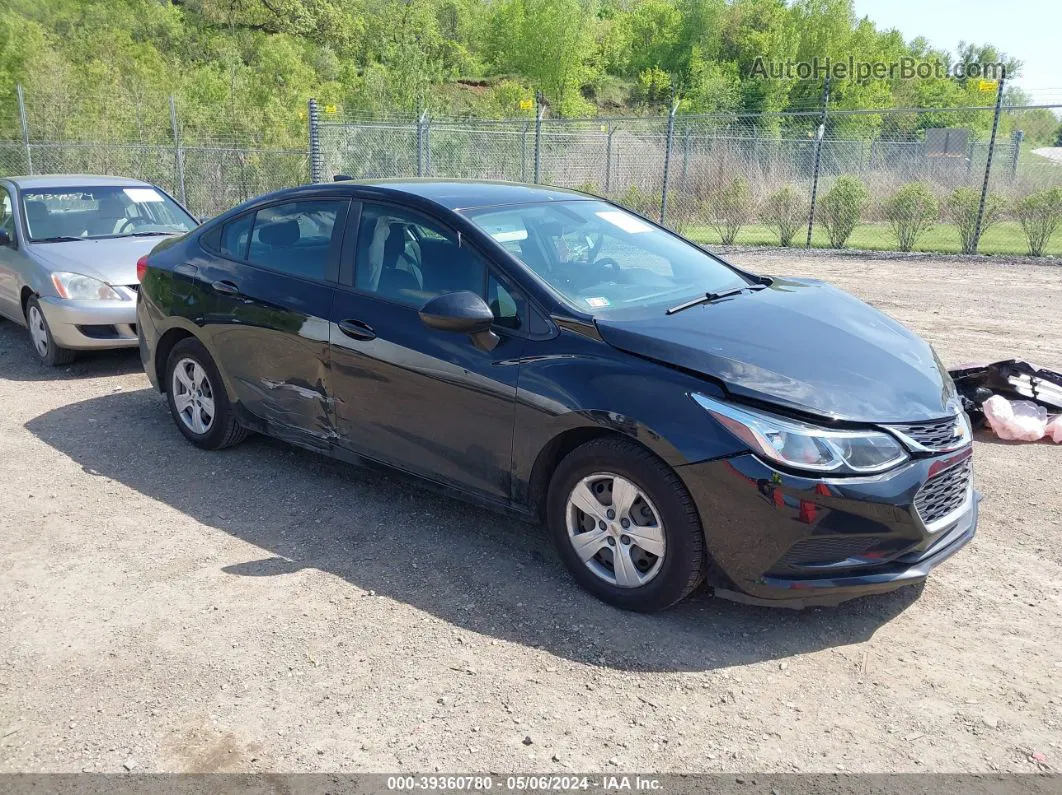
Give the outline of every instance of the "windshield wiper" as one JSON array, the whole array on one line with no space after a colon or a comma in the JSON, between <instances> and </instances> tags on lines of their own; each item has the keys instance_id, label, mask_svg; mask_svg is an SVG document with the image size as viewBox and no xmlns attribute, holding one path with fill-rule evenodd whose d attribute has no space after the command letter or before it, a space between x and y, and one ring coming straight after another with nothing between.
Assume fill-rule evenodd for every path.
<instances>
[{"instance_id":1,"label":"windshield wiper","mask_svg":"<svg viewBox=\"0 0 1062 795\"><path fill-rule=\"evenodd\" d=\"M176 233L175 232L155 231L144 231L142 232L138 232L122 235L118 235L118 237L137 237L160 236L168 236Z\"/></svg>"},{"instance_id":2,"label":"windshield wiper","mask_svg":"<svg viewBox=\"0 0 1062 795\"><path fill-rule=\"evenodd\" d=\"M38 243L63 242L68 242L85 240L86 238L71 236L54 236L52 237L36 239L31 239L31 242Z\"/></svg>"},{"instance_id":3,"label":"windshield wiper","mask_svg":"<svg viewBox=\"0 0 1062 795\"><path fill-rule=\"evenodd\" d=\"M718 292L708 292L691 300L670 308L666 312L667 315L671 315L688 308L702 304L709 303L729 297L736 296L747 290L755 290L762 289L767 285L759 284L745 285Z\"/></svg>"}]
</instances>

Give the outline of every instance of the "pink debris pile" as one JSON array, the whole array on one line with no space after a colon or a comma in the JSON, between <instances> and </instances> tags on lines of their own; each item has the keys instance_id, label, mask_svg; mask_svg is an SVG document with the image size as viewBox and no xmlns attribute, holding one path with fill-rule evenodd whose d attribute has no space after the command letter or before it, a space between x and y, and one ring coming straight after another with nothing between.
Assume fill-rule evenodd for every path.
<instances>
[{"instance_id":1,"label":"pink debris pile","mask_svg":"<svg viewBox=\"0 0 1062 795\"><path fill-rule=\"evenodd\" d=\"M981 407L989 426L1000 439L1018 441L1036 441L1046 437L1057 443L1062 444L1062 414L1051 418L1044 407L1030 401L1021 400L1011 401L999 395L994 395L984 401Z\"/></svg>"}]
</instances>

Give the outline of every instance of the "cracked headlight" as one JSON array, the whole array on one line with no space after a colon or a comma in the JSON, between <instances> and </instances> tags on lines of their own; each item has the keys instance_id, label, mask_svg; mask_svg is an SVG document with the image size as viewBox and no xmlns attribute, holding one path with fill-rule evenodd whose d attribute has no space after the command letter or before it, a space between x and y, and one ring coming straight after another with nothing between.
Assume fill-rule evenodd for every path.
<instances>
[{"instance_id":1,"label":"cracked headlight","mask_svg":"<svg viewBox=\"0 0 1062 795\"><path fill-rule=\"evenodd\" d=\"M126 300L106 283L100 280L80 274L65 272L58 272L51 275L52 282L58 294L61 298L73 300L108 300L113 301Z\"/></svg>"},{"instance_id":2,"label":"cracked headlight","mask_svg":"<svg viewBox=\"0 0 1062 795\"><path fill-rule=\"evenodd\" d=\"M891 435L878 431L832 430L720 401L694 392L693 399L754 451L766 458L794 469L841 474L868 474L887 470L907 460L908 456L901 444Z\"/></svg>"}]
</instances>

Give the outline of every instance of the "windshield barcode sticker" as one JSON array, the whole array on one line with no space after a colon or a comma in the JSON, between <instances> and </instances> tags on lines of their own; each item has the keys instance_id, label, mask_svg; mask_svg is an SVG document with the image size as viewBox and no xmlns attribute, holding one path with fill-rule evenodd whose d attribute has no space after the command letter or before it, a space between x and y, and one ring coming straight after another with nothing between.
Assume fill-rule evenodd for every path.
<instances>
[{"instance_id":1,"label":"windshield barcode sticker","mask_svg":"<svg viewBox=\"0 0 1062 795\"><path fill-rule=\"evenodd\" d=\"M636 217L627 213L616 210L611 210L607 211L600 211L595 213L598 217L629 233L636 234L651 231L652 227L642 221Z\"/></svg>"},{"instance_id":2,"label":"windshield barcode sticker","mask_svg":"<svg viewBox=\"0 0 1062 795\"><path fill-rule=\"evenodd\" d=\"M154 188L126 188L122 190L134 203L157 202L164 202L163 198Z\"/></svg>"}]
</instances>

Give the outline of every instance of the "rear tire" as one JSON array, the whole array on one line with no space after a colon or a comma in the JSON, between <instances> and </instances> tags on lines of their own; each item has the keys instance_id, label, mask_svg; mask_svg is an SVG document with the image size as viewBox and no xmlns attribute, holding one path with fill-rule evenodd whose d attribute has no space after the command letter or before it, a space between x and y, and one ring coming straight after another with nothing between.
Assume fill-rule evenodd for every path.
<instances>
[{"instance_id":1,"label":"rear tire","mask_svg":"<svg viewBox=\"0 0 1062 795\"><path fill-rule=\"evenodd\" d=\"M58 367L72 363L76 357L75 351L58 346L55 342L43 311L36 296L31 296L26 303L26 319L32 345L35 353L42 364L51 367Z\"/></svg>"},{"instance_id":2,"label":"rear tire","mask_svg":"<svg viewBox=\"0 0 1062 795\"><path fill-rule=\"evenodd\" d=\"M247 437L247 430L238 423L219 372L212 358L206 349L197 339L188 337L175 344L168 357L165 372L168 404L175 423L187 440L201 449L218 450L237 444Z\"/></svg>"},{"instance_id":3,"label":"rear tire","mask_svg":"<svg viewBox=\"0 0 1062 795\"><path fill-rule=\"evenodd\" d=\"M623 609L645 612L663 610L686 598L704 579L707 566L704 535L696 506L678 475L654 454L630 440L610 437L593 440L575 449L561 461L553 475L547 498L547 523L561 557L577 582L603 601Z\"/></svg>"}]
</instances>

